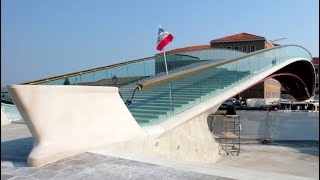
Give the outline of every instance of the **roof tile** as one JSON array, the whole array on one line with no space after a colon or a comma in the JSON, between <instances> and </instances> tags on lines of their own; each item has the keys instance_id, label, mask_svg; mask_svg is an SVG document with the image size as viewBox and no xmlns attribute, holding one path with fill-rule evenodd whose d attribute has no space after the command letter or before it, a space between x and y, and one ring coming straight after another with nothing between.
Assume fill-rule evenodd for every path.
<instances>
[{"instance_id":1,"label":"roof tile","mask_svg":"<svg viewBox=\"0 0 320 180\"><path fill-rule=\"evenodd\" d=\"M211 41L211 42L215 43L213 42L228 41L232 41L247 40L265 39L264 37L251 34L247 33L241 33L233 35L220 38L212 40Z\"/></svg>"},{"instance_id":2,"label":"roof tile","mask_svg":"<svg viewBox=\"0 0 320 180\"><path fill-rule=\"evenodd\" d=\"M208 49L212 46L208 45L199 45L197 46L193 46L181 48L174 49L166 52L167 53L176 53L188 51L200 50L204 49Z\"/></svg>"}]
</instances>

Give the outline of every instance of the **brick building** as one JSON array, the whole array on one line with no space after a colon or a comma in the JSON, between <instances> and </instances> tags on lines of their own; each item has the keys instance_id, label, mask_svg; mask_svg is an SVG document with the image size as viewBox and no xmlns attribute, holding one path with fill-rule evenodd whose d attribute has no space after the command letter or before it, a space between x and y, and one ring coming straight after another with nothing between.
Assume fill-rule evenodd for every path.
<instances>
[{"instance_id":1,"label":"brick building","mask_svg":"<svg viewBox=\"0 0 320 180\"><path fill-rule=\"evenodd\" d=\"M267 48L270 48L275 46L279 46L279 44L272 43L264 37L251 34L247 33L241 33L237 34L215 39L210 41L210 45L205 45L193 46L175 49L168 51L167 53L183 52L184 51L199 50L211 48L220 48L241 51L247 53ZM276 79L270 78L262 82L239 94L236 98L244 100L250 98L261 98L265 99L269 103L277 101L281 98L291 98L291 96L286 96L286 91L282 88L280 83ZM319 58L312 58L315 66L316 72L317 77L316 78L317 83L316 84L316 95L319 92L319 88L318 84L319 78ZM320 97L317 95L316 96L315 99Z\"/></svg>"},{"instance_id":2,"label":"brick building","mask_svg":"<svg viewBox=\"0 0 320 180\"><path fill-rule=\"evenodd\" d=\"M224 37L216 39L210 41L211 48L220 48L236 50L248 53L267 48L278 46L278 44L274 44L269 41L264 37L251 34L247 33L241 33L233 35ZM276 79L270 78L254 86L238 95L238 98L241 98L243 100L250 98L262 98L269 102L278 101L281 96L281 85Z\"/></svg>"},{"instance_id":3,"label":"brick building","mask_svg":"<svg viewBox=\"0 0 320 180\"><path fill-rule=\"evenodd\" d=\"M319 100L319 57L313 57L312 63L313 62L315 68L316 80L316 86L315 99Z\"/></svg>"},{"instance_id":4,"label":"brick building","mask_svg":"<svg viewBox=\"0 0 320 180\"><path fill-rule=\"evenodd\" d=\"M212 48L221 48L237 50L245 52L251 52L271 47L274 47L275 45L271 43L264 37L259 36L247 33L239 33L241 34L237 34L220 38L209 41Z\"/></svg>"}]
</instances>

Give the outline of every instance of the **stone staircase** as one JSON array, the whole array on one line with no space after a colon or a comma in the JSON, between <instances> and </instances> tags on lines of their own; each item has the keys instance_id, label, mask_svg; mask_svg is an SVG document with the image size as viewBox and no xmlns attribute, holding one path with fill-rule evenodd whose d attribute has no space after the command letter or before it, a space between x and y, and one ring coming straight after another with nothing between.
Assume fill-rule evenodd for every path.
<instances>
[{"instance_id":1,"label":"stone staircase","mask_svg":"<svg viewBox=\"0 0 320 180\"><path fill-rule=\"evenodd\" d=\"M249 75L249 72L245 72L229 71L224 68L213 68L208 70L175 80L170 82L171 88L172 106L170 97L169 84L168 82L164 83L148 88L136 91L132 103L128 108L136 120L141 125L150 125L162 121L199 103L221 92L225 89L234 86L236 82ZM131 98L133 91L122 90L120 87L120 92L124 101Z\"/></svg>"}]
</instances>

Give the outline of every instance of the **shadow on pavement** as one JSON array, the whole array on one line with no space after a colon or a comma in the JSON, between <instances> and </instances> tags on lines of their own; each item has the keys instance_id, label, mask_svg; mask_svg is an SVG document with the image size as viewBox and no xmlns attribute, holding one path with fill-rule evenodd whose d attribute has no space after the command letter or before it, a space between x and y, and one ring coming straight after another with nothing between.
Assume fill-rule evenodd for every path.
<instances>
[{"instance_id":1,"label":"shadow on pavement","mask_svg":"<svg viewBox=\"0 0 320 180\"><path fill-rule=\"evenodd\" d=\"M21 162L26 162L29 154L30 153L33 146L33 138L31 137L26 137L28 138L24 138L13 140L8 141L4 142L1 142L1 161L9 161L13 164L18 163L16 164L21 164Z\"/></svg>"}]
</instances>

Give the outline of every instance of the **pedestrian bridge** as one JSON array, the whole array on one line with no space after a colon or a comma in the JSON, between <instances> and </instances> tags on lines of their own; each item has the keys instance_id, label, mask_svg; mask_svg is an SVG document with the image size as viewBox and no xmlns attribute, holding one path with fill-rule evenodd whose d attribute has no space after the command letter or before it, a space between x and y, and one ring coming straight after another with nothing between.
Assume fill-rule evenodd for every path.
<instances>
[{"instance_id":1,"label":"pedestrian bridge","mask_svg":"<svg viewBox=\"0 0 320 180\"><path fill-rule=\"evenodd\" d=\"M221 49L208 49L193 51L176 52L167 56L169 75L166 75L162 55L158 55L141 59L40 80L17 85L8 86L8 90L14 102L26 123L34 139L34 146L28 158L28 163L32 166L37 166L45 164L76 154L103 147L111 151L145 155L163 158L204 163L213 163L219 159L218 150L218 145L211 136L207 123L207 117L211 114L216 112L218 108L224 101L261 82L270 77L277 79L290 94L298 100L306 100L315 95L315 74L310 54L305 48L295 45L286 45L261 50L250 53Z\"/></svg>"}]
</instances>

